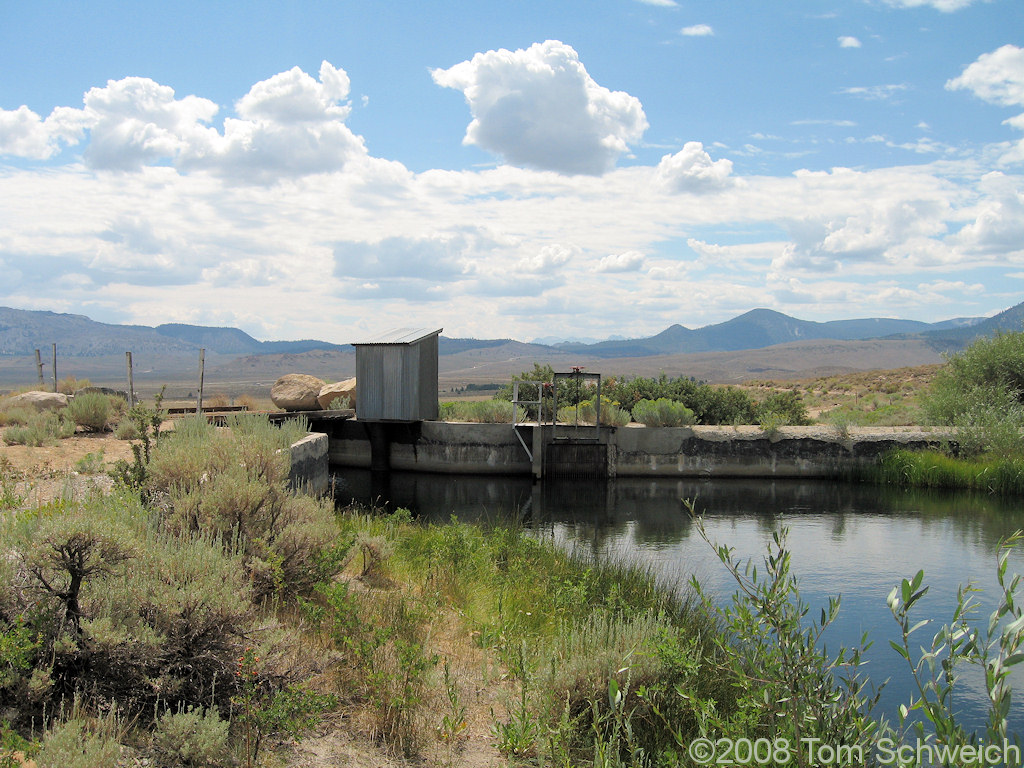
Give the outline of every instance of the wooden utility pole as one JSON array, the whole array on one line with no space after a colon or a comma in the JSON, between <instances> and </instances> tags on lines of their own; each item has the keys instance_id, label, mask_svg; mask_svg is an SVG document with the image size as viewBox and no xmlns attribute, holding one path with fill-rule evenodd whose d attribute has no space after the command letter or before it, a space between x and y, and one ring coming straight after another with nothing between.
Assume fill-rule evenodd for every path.
<instances>
[{"instance_id":1,"label":"wooden utility pole","mask_svg":"<svg viewBox=\"0 0 1024 768\"><path fill-rule=\"evenodd\" d=\"M53 386L53 392L55 393L58 391L57 386L57 347L56 343L52 343L52 364Z\"/></svg>"},{"instance_id":2,"label":"wooden utility pole","mask_svg":"<svg viewBox=\"0 0 1024 768\"><path fill-rule=\"evenodd\" d=\"M45 383L43 371L43 365L41 359L41 351L37 348L35 351L35 360L38 376L39 386L41 390L45 388Z\"/></svg>"},{"instance_id":3,"label":"wooden utility pole","mask_svg":"<svg viewBox=\"0 0 1024 768\"><path fill-rule=\"evenodd\" d=\"M129 408L133 407L135 403L133 376L133 370L132 355L131 351L126 351L126 358L127 375L128 385L128 404Z\"/></svg>"},{"instance_id":4,"label":"wooden utility pole","mask_svg":"<svg viewBox=\"0 0 1024 768\"><path fill-rule=\"evenodd\" d=\"M201 348L199 360L199 381L196 413L199 415L202 411L203 394L204 372L204 368L205 348Z\"/></svg>"}]
</instances>

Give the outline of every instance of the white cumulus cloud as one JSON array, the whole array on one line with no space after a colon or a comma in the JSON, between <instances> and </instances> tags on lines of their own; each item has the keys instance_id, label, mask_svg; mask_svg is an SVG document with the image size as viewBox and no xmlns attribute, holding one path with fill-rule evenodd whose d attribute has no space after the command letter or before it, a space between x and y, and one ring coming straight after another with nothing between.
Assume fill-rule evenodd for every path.
<instances>
[{"instance_id":1,"label":"white cumulus cloud","mask_svg":"<svg viewBox=\"0 0 1024 768\"><path fill-rule=\"evenodd\" d=\"M328 61L323 61L320 68L320 83L297 67L255 84L245 96L236 103L236 111L240 117L250 120L265 120L284 124L347 119L349 108L337 104L349 96L350 81L344 70L335 68Z\"/></svg>"},{"instance_id":2,"label":"white cumulus cloud","mask_svg":"<svg viewBox=\"0 0 1024 768\"><path fill-rule=\"evenodd\" d=\"M693 37L712 36L714 33L713 29L710 25L704 24L697 24L682 28L679 33L684 36Z\"/></svg>"},{"instance_id":3,"label":"white cumulus cloud","mask_svg":"<svg viewBox=\"0 0 1024 768\"><path fill-rule=\"evenodd\" d=\"M619 254L609 254L601 259L598 266L597 271L607 273L627 272L638 271L643 267L644 261L644 254L638 251L629 251Z\"/></svg>"},{"instance_id":4,"label":"white cumulus cloud","mask_svg":"<svg viewBox=\"0 0 1024 768\"><path fill-rule=\"evenodd\" d=\"M1024 250L1024 189L1018 188L1012 177L996 172L984 176L981 189L988 193L979 203L975 219L949 238L951 242L964 248L966 252L980 254L998 254Z\"/></svg>"},{"instance_id":5,"label":"white cumulus cloud","mask_svg":"<svg viewBox=\"0 0 1024 768\"><path fill-rule=\"evenodd\" d=\"M946 84L947 89L967 89L983 100L1004 106L1024 106L1024 48L1008 44L992 52L983 54L974 62L967 67L959 77L949 80Z\"/></svg>"},{"instance_id":6,"label":"white cumulus cloud","mask_svg":"<svg viewBox=\"0 0 1024 768\"><path fill-rule=\"evenodd\" d=\"M447 69L432 69L433 80L439 85L463 91L473 117L463 141L499 155L513 165L568 174L602 175L613 167L618 157L643 136L648 124L639 100L625 92L609 90L592 80L573 48L559 41L550 40L523 50L491 50Z\"/></svg>"},{"instance_id":7,"label":"white cumulus cloud","mask_svg":"<svg viewBox=\"0 0 1024 768\"><path fill-rule=\"evenodd\" d=\"M861 42L858 38L851 36L841 36L837 38L840 48L859 48L862 46Z\"/></svg>"},{"instance_id":8,"label":"white cumulus cloud","mask_svg":"<svg viewBox=\"0 0 1024 768\"><path fill-rule=\"evenodd\" d=\"M177 99L172 88L143 77L128 77L117 81L109 81L104 88L91 88L84 96L84 113L88 118L90 137L85 156L90 165L100 169L129 171L166 158L175 159L181 154L189 152L190 145L205 142L207 134L216 132L202 124L210 122L218 112L217 104L209 100L194 96Z\"/></svg>"},{"instance_id":9,"label":"white cumulus cloud","mask_svg":"<svg viewBox=\"0 0 1024 768\"><path fill-rule=\"evenodd\" d=\"M264 182L276 179L339 170L351 159L366 156L364 142L343 123L349 114L349 105L341 103L350 93L347 73L323 61L318 81L297 67L255 84L235 105L238 117L225 118L222 134L211 123L220 111L216 103L193 95L178 98L172 88L144 77L126 77L86 91L82 108L58 107L45 120L24 106L16 110L0 110L0 153L45 160L65 146L85 141L84 158L90 167L100 170L132 171L169 161L183 170L204 170L238 180Z\"/></svg>"},{"instance_id":10,"label":"white cumulus cloud","mask_svg":"<svg viewBox=\"0 0 1024 768\"><path fill-rule=\"evenodd\" d=\"M947 89L966 89L987 102L1009 107L1024 106L1024 48L1008 44L988 53L982 54L978 59L967 67L959 77L949 80L946 84ZM1024 161L1024 139L999 159L1004 163L1014 163ZM1024 131L1024 113L1007 119L1003 123Z\"/></svg>"},{"instance_id":11,"label":"white cumulus cloud","mask_svg":"<svg viewBox=\"0 0 1024 768\"><path fill-rule=\"evenodd\" d=\"M555 272L560 267L566 264L579 253L579 248L575 246L556 243L544 246L538 252L519 260L518 267L522 271L538 274L547 274Z\"/></svg>"},{"instance_id":12,"label":"white cumulus cloud","mask_svg":"<svg viewBox=\"0 0 1024 768\"><path fill-rule=\"evenodd\" d=\"M700 142L692 141L686 143L682 150L674 154L663 156L656 169L656 174L663 184L673 191L682 192L699 192L723 188L729 184L733 166L731 161L727 159L713 161Z\"/></svg>"},{"instance_id":13,"label":"white cumulus cloud","mask_svg":"<svg viewBox=\"0 0 1024 768\"><path fill-rule=\"evenodd\" d=\"M75 145L82 138L87 120L81 110L59 107L53 110L50 116L44 120L26 106L22 106L15 110L0 110L0 154L5 154L35 159L47 159L59 152L61 144Z\"/></svg>"}]
</instances>

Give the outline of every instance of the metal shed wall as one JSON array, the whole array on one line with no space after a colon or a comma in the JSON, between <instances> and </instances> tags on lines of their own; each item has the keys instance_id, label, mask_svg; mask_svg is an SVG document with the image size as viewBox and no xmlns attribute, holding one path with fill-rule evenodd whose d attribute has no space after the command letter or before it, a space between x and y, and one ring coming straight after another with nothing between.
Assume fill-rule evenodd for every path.
<instances>
[{"instance_id":1,"label":"metal shed wall","mask_svg":"<svg viewBox=\"0 0 1024 768\"><path fill-rule=\"evenodd\" d=\"M357 417L361 420L392 420L403 421L436 420L438 416L437 383L438 378L438 331L421 332L397 331L370 342L356 344L356 374L359 390ZM389 342L390 337L402 340Z\"/></svg>"}]
</instances>

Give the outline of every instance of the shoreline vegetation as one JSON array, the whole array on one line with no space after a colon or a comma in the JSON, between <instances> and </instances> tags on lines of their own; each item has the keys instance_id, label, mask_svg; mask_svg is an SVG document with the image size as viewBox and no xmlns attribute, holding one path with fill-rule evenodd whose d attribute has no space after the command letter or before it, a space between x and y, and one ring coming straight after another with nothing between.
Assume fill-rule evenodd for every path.
<instances>
[{"instance_id":1,"label":"shoreline vegetation","mask_svg":"<svg viewBox=\"0 0 1024 768\"><path fill-rule=\"evenodd\" d=\"M285 447L296 437L257 416L234 416L224 430L192 417L163 434L161 413L141 407L131 415L141 433L133 461L119 463L115 491L7 511L0 526L0 765L75 768L98 766L292 766L303 745L343 733L375 758L373 764L600 766L694 765L696 738L751 742L770 748L775 765L811 765L801 743L856 744L867 750L917 734L961 747L1008 738L1009 669L1023 659L1024 619L1015 596L1020 579L1005 572L1015 536L998 552L997 571L1004 595L986 631L971 625L969 591L923 657L912 608L927 589L921 573L895 586L888 599L921 697L897 722L886 722L872 711L877 697L859 666L864 646L826 654L819 641L840 610L835 598L815 621L791 573L784 530L755 569L735 561L728 547L709 541L737 583L732 603L717 606L697 584L660 584L642 564L593 559L534 538L511 524L421 524L406 511L334 510L329 501L289 493ZM991 707L985 733L965 733L950 710L953 668L974 662L987 668ZM700 510L681 505L702 534Z\"/></svg>"}]
</instances>

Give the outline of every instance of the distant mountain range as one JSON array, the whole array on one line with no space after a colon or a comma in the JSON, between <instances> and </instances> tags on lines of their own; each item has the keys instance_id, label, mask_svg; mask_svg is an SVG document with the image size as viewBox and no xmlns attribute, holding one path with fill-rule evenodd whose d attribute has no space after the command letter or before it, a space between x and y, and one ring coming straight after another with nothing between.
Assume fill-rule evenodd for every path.
<instances>
[{"instance_id":1,"label":"distant mountain range","mask_svg":"<svg viewBox=\"0 0 1024 768\"><path fill-rule=\"evenodd\" d=\"M343 345L313 340L260 342L237 328L210 327L179 324L164 324L156 327L100 323L82 315L56 313L48 311L31 311L0 307L0 356L33 355L35 349L47 350L57 342L61 356L87 357L123 354L127 351L140 354L161 355L190 354L204 348L216 354L239 355L304 352L316 349L342 349Z\"/></svg>"},{"instance_id":2,"label":"distant mountain range","mask_svg":"<svg viewBox=\"0 0 1024 768\"><path fill-rule=\"evenodd\" d=\"M762 349L781 344L818 340L917 339L939 352L959 350L977 336L993 334L998 330L1024 330L1024 302L990 318L957 318L937 323L885 318L870 318L824 322L804 321L769 309L755 309L725 322L693 329L676 324L649 338L613 339L595 343L565 342L552 345L519 343L508 339L455 339L441 336L438 352L443 356L495 350L513 344L520 353L569 354L595 359L624 358ZM225 358L299 354L320 350L351 353L351 345L312 340L286 341L259 341L239 329L175 324L154 326L103 324L85 316L0 307L0 357L33 355L35 349L46 351L56 342L62 357L93 357L115 355L128 351L153 356L194 354L201 348Z\"/></svg>"}]
</instances>

